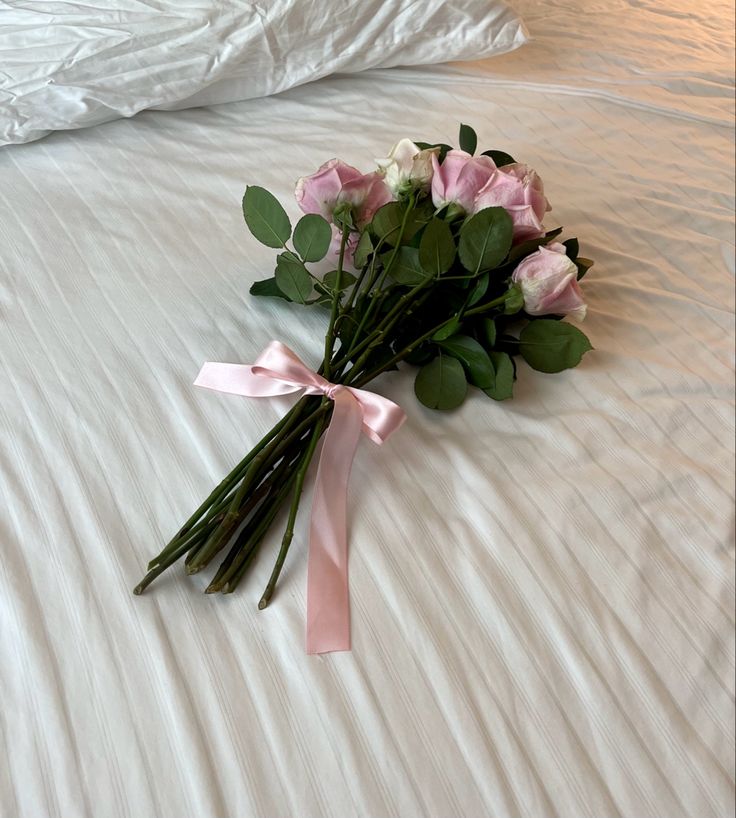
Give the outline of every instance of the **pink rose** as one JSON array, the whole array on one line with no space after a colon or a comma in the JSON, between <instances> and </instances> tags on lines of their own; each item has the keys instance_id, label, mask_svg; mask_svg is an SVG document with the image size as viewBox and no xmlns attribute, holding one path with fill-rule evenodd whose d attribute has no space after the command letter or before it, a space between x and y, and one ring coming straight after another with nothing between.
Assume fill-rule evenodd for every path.
<instances>
[{"instance_id":1,"label":"pink rose","mask_svg":"<svg viewBox=\"0 0 736 818\"><path fill-rule=\"evenodd\" d=\"M381 207L394 199L393 194L384 182L383 175L377 172L372 172L345 183L338 197L338 203L346 202L352 205L356 224L359 228L371 221L376 211Z\"/></svg>"},{"instance_id":2,"label":"pink rose","mask_svg":"<svg viewBox=\"0 0 736 818\"><path fill-rule=\"evenodd\" d=\"M512 275L512 281L519 285L524 299L524 310L531 315L569 315L579 321L583 321L587 310L577 278L578 271L576 265L566 254L566 248L561 243L552 243L546 247L542 247L522 260Z\"/></svg>"},{"instance_id":3,"label":"pink rose","mask_svg":"<svg viewBox=\"0 0 736 818\"><path fill-rule=\"evenodd\" d=\"M492 177L496 171L496 164L487 156L474 157L462 150L449 150L440 165L436 155L432 156L433 173L431 187L432 200L435 207L439 208L452 203L459 205L467 212L472 212L476 195Z\"/></svg>"},{"instance_id":4,"label":"pink rose","mask_svg":"<svg viewBox=\"0 0 736 818\"><path fill-rule=\"evenodd\" d=\"M491 206L501 206L509 212L513 222L515 243L544 236L544 228L542 222L545 212L551 209L545 195L542 181L535 171L520 163L513 163L500 168L489 180L478 193L475 199L472 212L474 213Z\"/></svg>"},{"instance_id":5,"label":"pink rose","mask_svg":"<svg viewBox=\"0 0 736 818\"><path fill-rule=\"evenodd\" d=\"M362 226L370 221L376 210L393 199L391 192L385 184L380 174L376 173L362 174L355 168L337 159L333 159L320 167L316 173L299 179L296 186L295 195L299 207L306 213L316 213L333 222L333 214L340 205L347 204L352 207L356 224Z\"/></svg>"},{"instance_id":6,"label":"pink rose","mask_svg":"<svg viewBox=\"0 0 736 818\"><path fill-rule=\"evenodd\" d=\"M300 178L297 182L295 196L298 204L305 213L316 213L331 221L333 211L337 205L339 196L344 184L361 178L362 174L355 168L337 159L333 159L322 165L312 176Z\"/></svg>"}]
</instances>

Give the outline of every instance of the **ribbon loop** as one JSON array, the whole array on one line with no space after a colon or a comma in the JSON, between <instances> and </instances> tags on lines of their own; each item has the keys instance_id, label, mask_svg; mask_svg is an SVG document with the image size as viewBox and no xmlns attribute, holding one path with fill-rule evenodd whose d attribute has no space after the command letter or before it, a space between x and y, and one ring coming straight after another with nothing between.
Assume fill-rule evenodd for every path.
<instances>
[{"instance_id":1,"label":"ribbon loop","mask_svg":"<svg viewBox=\"0 0 736 818\"><path fill-rule=\"evenodd\" d=\"M204 364L194 385L249 397L283 396L303 389L308 394L323 394L335 403L332 418L326 433L317 471L310 525L308 568L306 648L308 654L350 650L350 620L347 563L347 488L351 468L361 431L378 444L383 443L405 421L405 414L396 403L369 391L332 383L307 367L288 346L272 340L252 366L209 362Z\"/></svg>"}]
</instances>

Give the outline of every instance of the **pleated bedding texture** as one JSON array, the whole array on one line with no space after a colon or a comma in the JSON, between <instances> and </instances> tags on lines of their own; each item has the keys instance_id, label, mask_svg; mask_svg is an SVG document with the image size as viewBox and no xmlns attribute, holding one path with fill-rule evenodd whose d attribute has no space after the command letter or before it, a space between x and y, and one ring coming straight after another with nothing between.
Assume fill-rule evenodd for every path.
<instances>
[{"instance_id":1,"label":"pleated bedding texture","mask_svg":"<svg viewBox=\"0 0 736 818\"><path fill-rule=\"evenodd\" d=\"M527 42L523 23L503 0L424 0L420 6L413 0L332 0L320 3L297 0L204 0L125 0L91 4L86 0L0 0L0 146L36 140L55 130L83 128L130 116L149 108L169 110L230 102L270 95L338 72L353 73L371 68L433 64L455 60L478 59L509 51Z\"/></svg>"},{"instance_id":2,"label":"pleated bedding texture","mask_svg":"<svg viewBox=\"0 0 736 818\"><path fill-rule=\"evenodd\" d=\"M725 2L517 2L534 40L513 54L484 62L333 77L269 98L173 113L154 112L0 151L0 811L2 818L163 816L349 816L419 818L466 816L721 818L734 812L733 337L733 12ZM319 657L303 653L309 485L292 550L271 608L255 609L275 557L278 535L270 536L241 590L227 597L202 595L208 577L172 570L139 599L130 593L150 558L241 455L282 415L290 400L247 400L196 389L190 385L204 359L249 363L272 337L286 342L309 363L318 362L326 322L319 313L248 296L249 284L272 273L274 254L249 237L239 204L246 183L264 185L290 205L294 180L335 155L366 170L401 136L453 141L460 120L475 125L482 145L508 150L540 171L552 203L550 226L561 222L596 264L584 282L593 350L576 370L549 377L520 364L514 400L495 404L478 391L454 414L431 414L414 400L410 369L385 375L373 387L405 407L409 421L385 447L361 443L349 492L353 652Z\"/></svg>"}]
</instances>

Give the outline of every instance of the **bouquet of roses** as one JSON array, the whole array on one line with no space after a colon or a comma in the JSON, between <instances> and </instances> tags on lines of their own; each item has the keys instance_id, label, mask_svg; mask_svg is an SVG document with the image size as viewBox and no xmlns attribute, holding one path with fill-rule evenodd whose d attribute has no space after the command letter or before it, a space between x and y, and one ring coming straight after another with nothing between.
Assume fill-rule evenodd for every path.
<instances>
[{"instance_id":1,"label":"bouquet of roses","mask_svg":"<svg viewBox=\"0 0 736 818\"><path fill-rule=\"evenodd\" d=\"M560 319L566 315L581 321L587 309L578 283L593 262L579 256L578 240L556 241L563 228L545 232L542 220L549 207L539 175L500 150L489 150L475 156L477 137L469 126L460 127L460 149L402 139L372 173L365 174L335 158L296 184L296 201L305 214L292 229L288 215L276 199L262 187L248 186L243 199L244 220L255 238L278 251L274 276L253 284L250 293L327 311L328 319L323 358L316 371L309 368L282 344L273 341L253 366L205 363L196 384L236 394L262 396L304 391L291 410L228 474L151 563L135 594L182 557L189 575L206 568L224 549L226 553L205 592L231 593L238 586L281 508L288 507L286 528L272 573L258 606L268 606L291 543L305 477L321 436L326 432L313 498L307 592L307 648L309 652L349 649L349 632L345 503L350 465L361 431L380 443L404 420L398 406L363 388L379 376L405 362L417 368L414 385L418 401L434 410L451 410L462 404L471 385L496 401L512 397L518 354L534 369L551 374L577 365L591 345L579 329Z\"/></svg>"}]
</instances>

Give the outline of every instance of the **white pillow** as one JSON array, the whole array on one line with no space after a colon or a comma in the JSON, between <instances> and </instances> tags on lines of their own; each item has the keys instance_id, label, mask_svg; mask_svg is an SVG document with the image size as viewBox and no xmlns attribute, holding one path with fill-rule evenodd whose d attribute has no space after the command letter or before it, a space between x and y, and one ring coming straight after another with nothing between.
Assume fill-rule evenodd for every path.
<instances>
[{"instance_id":1,"label":"white pillow","mask_svg":"<svg viewBox=\"0 0 736 818\"><path fill-rule=\"evenodd\" d=\"M421 64L481 58L515 49L526 41L526 31L520 18L501 0L313 0L99 0L94 4L69 0L0 0L0 145L35 140L54 130L78 128L133 115L142 109L191 107L267 95L337 72L355 72L374 67Z\"/></svg>"}]
</instances>

